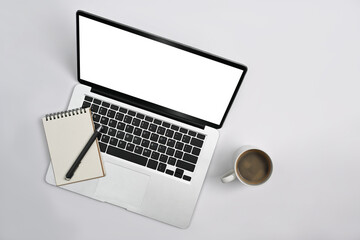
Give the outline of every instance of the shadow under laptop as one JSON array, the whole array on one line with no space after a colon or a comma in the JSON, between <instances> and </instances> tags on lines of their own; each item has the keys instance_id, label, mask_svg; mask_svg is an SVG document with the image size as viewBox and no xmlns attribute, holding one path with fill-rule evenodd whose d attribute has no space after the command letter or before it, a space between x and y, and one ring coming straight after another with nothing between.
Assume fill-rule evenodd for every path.
<instances>
[{"instance_id":1,"label":"shadow under laptop","mask_svg":"<svg viewBox=\"0 0 360 240\"><path fill-rule=\"evenodd\" d=\"M43 14L43 21L38 22L38 27L39 33L44 38L38 43L43 55L48 55L45 57L53 63L51 64L56 64L59 68L64 70L72 77L75 82L76 78L76 68L77 64L76 59L76 31L75 20L74 15L75 11L56 11L56 8L63 8L62 3L57 3L53 6L51 6L52 11Z\"/></svg>"},{"instance_id":2,"label":"shadow under laptop","mask_svg":"<svg viewBox=\"0 0 360 240\"><path fill-rule=\"evenodd\" d=\"M77 77L77 70L76 51L76 47L75 40L71 38L67 37L65 38L67 39L62 39L62 42L58 45L59 49L56 50L56 56L53 56L58 60L56 60L61 67L65 70L74 81L76 81Z\"/></svg>"}]
</instances>

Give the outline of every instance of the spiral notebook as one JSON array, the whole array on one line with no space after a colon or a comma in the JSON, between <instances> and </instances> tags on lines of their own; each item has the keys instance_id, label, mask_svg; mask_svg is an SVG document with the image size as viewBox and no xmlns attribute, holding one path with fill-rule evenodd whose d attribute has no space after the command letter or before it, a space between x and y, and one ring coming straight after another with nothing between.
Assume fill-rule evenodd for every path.
<instances>
[{"instance_id":1,"label":"spiral notebook","mask_svg":"<svg viewBox=\"0 0 360 240\"><path fill-rule=\"evenodd\" d=\"M84 157L74 175L70 181L65 180L65 176L68 171L88 141L95 130L90 109L86 109L75 109L63 112L48 114L42 119L50 155L52 165L56 183L58 186L81 181L97 178L105 176L97 138Z\"/></svg>"}]
</instances>

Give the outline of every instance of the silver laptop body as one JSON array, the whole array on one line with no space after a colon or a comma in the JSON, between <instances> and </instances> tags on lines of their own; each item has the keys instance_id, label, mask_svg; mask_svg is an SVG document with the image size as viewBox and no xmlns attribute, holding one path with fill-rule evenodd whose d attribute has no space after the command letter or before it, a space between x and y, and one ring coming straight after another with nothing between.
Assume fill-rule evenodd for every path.
<instances>
[{"instance_id":1,"label":"silver laptop body","mask_svg":"<svg viewBox=\"0 0 360 240\"><path fill-rule=\"evenodd\" d=\"M180 228L188 227L218 139L218 130L222 125L239 88L242 80L247 70L245 66L157 36L79 10L76 15L77 21L78 78L79 84L75 86L68 109L91 106L95 115L100 115L100 119L94 120L95 124L100 124L107 117L112 121L116 135L109 132L102 135L110 134L107 142L100 138L99 143L103 149L102 154L106 176L102 178L62 186L60 187L100 201L119 206L125 209ZM164 140L163 144L153 142L150 138L135 134L136 127L139 132L149 131L152 137L156 135ZM46 176L46 181L50 184L55 185L51 163ZM124 123L125 129L119 130L120 121L116 120L118 116L131 118L128 123ZM142 162L137 162L117 156L118 153L125 154L129 158L136 155ZM157 130L151 131L148 123L141 123L150 118L150 125L156 126ZM129 127L134 137L130 140L125 138ZM128 148L136 138L139 142L139 146L135 145L135 149ZM139 157L146 148L152 155ZM110 105L104 117L98 113ZM140 146L146 139L150 142L151 146ZM136 117L141 125L132 125ZM170 136L182 136L170 142ZM121 150L120 142L128 144ZM119 133L122 139L116 139ZM152 148L156 143L157 149ZM110 114L115 112L115 116Z\"/></svg>"}]
</instances>

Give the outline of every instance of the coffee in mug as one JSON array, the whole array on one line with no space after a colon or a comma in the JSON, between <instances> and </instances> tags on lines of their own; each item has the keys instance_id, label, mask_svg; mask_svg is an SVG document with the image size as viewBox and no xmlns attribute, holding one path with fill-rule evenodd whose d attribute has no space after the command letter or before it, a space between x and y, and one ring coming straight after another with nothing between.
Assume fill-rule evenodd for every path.
<instances>
[{"instance_id":1,"label":"coffee in mug","mask_svg":"<svg viewBox=\"0 0 360 240\"><path fill-rule=\"evenodd\" d=\"M247 185L260 185L268 180L272 172L272 167L273 169L271 158L263 151L255 147L249 146L243 146L236 151L234 155L235 161L234 168L225 174L221 179L223 183L227 183L237 179L241 182Z\"/></svg>"}]
</instances>

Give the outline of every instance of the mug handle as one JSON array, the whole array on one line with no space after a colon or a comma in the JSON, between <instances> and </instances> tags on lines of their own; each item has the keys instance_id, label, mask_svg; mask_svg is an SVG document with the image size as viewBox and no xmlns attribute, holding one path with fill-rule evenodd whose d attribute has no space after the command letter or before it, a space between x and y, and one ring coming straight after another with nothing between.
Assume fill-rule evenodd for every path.
<instances>
[{"instance_id":1,"label":"mug handle","mask_svg":"<svg viewBox=\"0 0 360 240\"><path fill-rule=\"evenodd\" d=\"M223 183L227 183L231 182L236 179L236 175L233 169L229 170L221 179L221 180Z\"/></svg>"}]
</instances>

